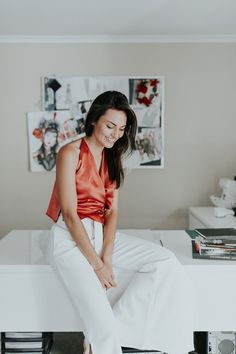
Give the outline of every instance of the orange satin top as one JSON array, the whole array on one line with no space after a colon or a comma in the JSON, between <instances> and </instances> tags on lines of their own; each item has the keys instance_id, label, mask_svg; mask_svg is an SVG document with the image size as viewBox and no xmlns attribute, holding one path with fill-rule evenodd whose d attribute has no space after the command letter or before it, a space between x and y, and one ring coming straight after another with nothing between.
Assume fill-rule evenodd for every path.
<instances>
[{"instance_id":1,"label":"orange satin top","mask_svg":"<svg viewBox=\"0 0 236 354\"><path fill-rule=\"evenodd\" d=\"M114 196L114 191L117 183L109 181L108 168L104 156L104 151L103 149L100 171L98 171L94 158L85 140L83 138L80 145L80 151L78 163L76 170L76 176L77 208L77 212L81 220L82 219L88 217L98 222L104 223L104 218L105 210L111 208ZM60 213L60 207L56 192L56 186L55 184L46 214L56 223Z\"/></svg>"}]
</instances>

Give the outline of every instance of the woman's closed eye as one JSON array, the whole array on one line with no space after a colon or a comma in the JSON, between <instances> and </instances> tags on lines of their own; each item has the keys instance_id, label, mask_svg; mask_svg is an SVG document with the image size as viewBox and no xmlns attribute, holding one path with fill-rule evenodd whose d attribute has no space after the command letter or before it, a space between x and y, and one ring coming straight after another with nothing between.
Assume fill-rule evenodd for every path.
<instances>
[{"instance_id":1,"label":"woman's closed eye","mask_svg":"<svg viewBox=\"0 0 236 354\"><path fill-rule=\"evenodd\" d=\"M112 126L107 125L107 128L112 129L116 129L114 128L116 127ZM119 130L122 132L126 131L125 130L125 128L120 128Z\"/></svg>"}]
</instances>

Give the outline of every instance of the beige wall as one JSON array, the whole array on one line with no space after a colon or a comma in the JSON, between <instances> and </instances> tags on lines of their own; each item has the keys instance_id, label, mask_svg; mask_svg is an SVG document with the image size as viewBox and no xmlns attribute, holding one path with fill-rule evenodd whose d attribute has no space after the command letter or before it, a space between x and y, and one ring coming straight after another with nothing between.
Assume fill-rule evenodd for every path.
<instances>
[{"instance_id":1,"label":"beige wall","mask_svg":"<svg viewBox=\"0 0 236 354\"><path fill-rule=\"evenodd\" d=\"M232 44L0 44L0 169L0 237L12 229L32 229L48 228L52 224L44 215L54 178L54 173L30 173L28 163L28 147L26 117L26 112L40 110L40 77L53 74L66 75L165 75L165 168L158 170L134 170L128 175L120 196L120 211L119 226L133 228L183 228L187 226L187 207L210 205L208 196L213 193L219 193L218 181L221 176L233 177L236 173L236 45Z\"/></svg>"}]
</instances>

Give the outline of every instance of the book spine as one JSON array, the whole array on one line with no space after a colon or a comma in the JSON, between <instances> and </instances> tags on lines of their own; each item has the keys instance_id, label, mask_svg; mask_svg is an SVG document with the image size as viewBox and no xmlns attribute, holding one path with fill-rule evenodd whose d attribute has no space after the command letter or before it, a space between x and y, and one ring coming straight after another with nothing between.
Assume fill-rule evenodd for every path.
<instances>
[{"instance_id":1,"label":"book spine","mask_svg":"<svg viewBox=\"0 0 236 354\"><path fill-rule=\"evenodd\" d=\"M199 236L197 236L196 239L198 239L202 244L206 244L206 245L210 244L217 245L226 245L231 247L231 246L236 248L236 242L232 240L224 239L204 239L203 237Z\"/></svg>"},{"instance_id":2,"label":"book spine","mask_svg":"<svg viewBox=\"0 0 236 354\"><path fill-rule=\"evenodd\" d=\"M207 259L222 260L230 260L234 261L236 260L236 256L222 255L217 255L209 254L207 255L203 254L205 255L201 255L197 258Z\"/></svg>"},{"instance_id":3,"label":"book spine","mask_svg":"<svg viewBox=\"0 0 236 354\"><path fill-rule=\"evenodd\" d=\"M232 251L217 249L212 248L210 249L203 249L201 248L199 253L202 255L212 255L223 256L227 256L232 257L230 256L236 257L236 251Z\"/></svg>"},{"instance_id":4,"label":"book spine","mask_svg":"<svg viewBox=\"0 0 236 354\"><path fill-rule=\"evenodd\" d=\"M206 245L205 244L201 244L200 247L201 249L210 250L210 249L226 251L232 252L236 252L236 247L230 247L222 245L219 246L219 245L210 244Z\"/></svg>"}]
</instances>

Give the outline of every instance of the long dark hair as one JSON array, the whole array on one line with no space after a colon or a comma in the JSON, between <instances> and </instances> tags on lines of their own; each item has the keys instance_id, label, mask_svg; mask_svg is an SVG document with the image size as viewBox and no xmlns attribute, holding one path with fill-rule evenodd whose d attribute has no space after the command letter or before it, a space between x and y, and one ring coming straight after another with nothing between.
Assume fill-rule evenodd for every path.
<instances>
[{"instance_id":1,"label":"long dark hair","mask_svg":"<svg viewBox=\"0 0 236 354\"><path fill-rule=\"evenodd\" d=\"M123 93L116 91L106 91L95 98L87 114L85 125L85 132L87 136L91 136L93 132L94 127L94 123L98 121L100 117L104 115L108 109L114 109L125 112L127 119L125 130L123 136L117 140L112 148L105 148L104 152L105 154L105 158L108 168L109 177L111 181L116 181L117 189L124 180L124 172L122 164L122 157L126 154L127 157L135 148L135 138L137 127L137 120L136 116L134 112L130 106L127 97Z\"/></svg>"}]
</instances>

